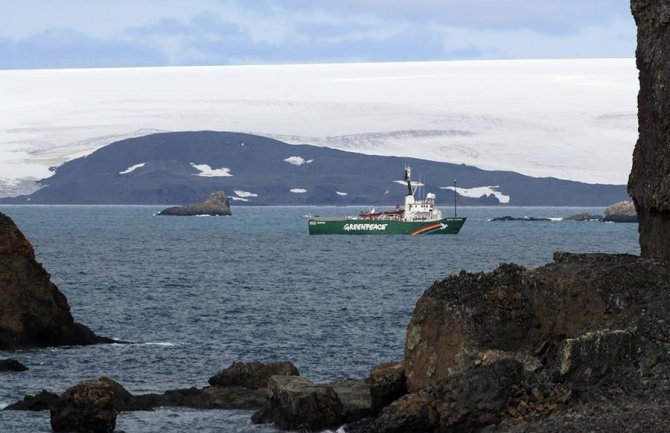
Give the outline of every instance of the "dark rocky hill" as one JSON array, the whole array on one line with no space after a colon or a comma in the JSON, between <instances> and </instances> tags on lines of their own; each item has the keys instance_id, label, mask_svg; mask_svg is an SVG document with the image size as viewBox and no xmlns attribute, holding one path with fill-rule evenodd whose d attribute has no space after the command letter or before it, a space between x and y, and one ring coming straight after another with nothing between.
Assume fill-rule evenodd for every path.
<instances>
[{"instance_id":1,"label":"dark rocky hill","mask_svg":"<svg viewBox=\"0 0 670 433\"><path fill-rule=\"evenodd\" d=\"M6 203L89 204L181 204L197 202L217 190L225 190L235 204L267 205L312 205L393 204L402 202L406 186L396 182L402 179L404 165L412 165L415 180L426 183L425 191L437 193L438 205L447 206L453 204L453 192L442 188L452 186L455 178L459 187L468 188L491 186L510 198L509 205L606 205L629 198L624 185L596 185L550 178L534 178L508 171L486 171L470 166L399 157L372 156L307 145L291 145L273 139L241 133L202 131L156 134L115 142L87 156L70 161L57 168L53 176L42 181L42 188L31 195L2 199ZM494 195L478 197L459 197L459 204L500 204Z\"/></svg>"}]
</instances>

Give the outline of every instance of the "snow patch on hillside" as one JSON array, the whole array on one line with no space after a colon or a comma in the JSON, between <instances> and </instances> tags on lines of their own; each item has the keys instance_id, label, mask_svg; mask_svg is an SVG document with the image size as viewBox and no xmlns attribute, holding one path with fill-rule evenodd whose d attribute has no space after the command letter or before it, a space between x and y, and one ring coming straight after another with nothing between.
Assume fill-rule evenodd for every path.
<instances>
[{"instance_id":1,"label":"snow patch on hillside","mask_svg":"<svg viewBox=\"0 0 670 433\"><path fill-rule=\"evenodd\" d=\"M474 198L479 198L483 196L487 197L492 196L496 197L501 204L506 204L510 202L510 196L506 195L501 192L496 190L500 186L486 186L471 188L465 188L449 186L447 187L440 187L440 189L450 190L452 191L455 189L458 194L465 197Z\"/></svg>"},{"instance_id":2,"label":"snow patch on hillside","mask_svg":"<svg viewBox=\"0 0 670 433\"><path fill-rule=\"evenodd\" d=\"M418 181L411 181L411 186L414 187L419 187L424 186L424 184ZM407 182L404 180L395 180L394 183L397 183L406 186Z\"/></svg>"},{"instance_id":3,"label":"snow patch on hillside","mask_svg":"<svg viewBox=\"0 0 670 433\"><path fill-rule=\"evenodd\" d=\"M291 191L289 192L294 193L306 193L307 191L306 189L300 188L293 188L289 190Z\"/></svg>"},{"instance_id":4,"label":"snow patch on hillside","mask_svg":"<svg viewBox=\"0 0 670 433\"><path fill-rule=\"evenodd\" d=\"M194 175L205 177L229 177L234 176L230 172L229 168L224 167L217 169L213 169L207 164L200 164L190 163L190 165L201 172Z\"/></svg>"},{"instance_id":5,"label":"snow patch on hillside","mask_svg":"<svg viewBox=\"0 0 670 433\"><path fill-rule=\"evenodd\" d=\"M134 171L145 166L146 163L139 163L141 164L136 164L129 167L125 170L118 172L122 175L131 173Z\"/></svg>"},{"instance_id":6,"label":"snow patch on hillside","mask_svg":"<svg viewBox=\"0 0 670 433\"><path fill-rule=\"evenodd\" d=\"M258 197L258 194L250 192L239 190L234 190L234 192L238 197L247 198L251 198Z\"/></svg>"},{"instance_id":7,"label":"snow patch on hillside","mask_svg":"<svg viewBox=\"0 0 670 433\"><path fill-rule=\"evenodd\" d=\"M309 164L313 162L313 159L307 160L299 156L292 156L282 160L296 166L300 166L304 164Z\"/></svg>"}]
</instances>

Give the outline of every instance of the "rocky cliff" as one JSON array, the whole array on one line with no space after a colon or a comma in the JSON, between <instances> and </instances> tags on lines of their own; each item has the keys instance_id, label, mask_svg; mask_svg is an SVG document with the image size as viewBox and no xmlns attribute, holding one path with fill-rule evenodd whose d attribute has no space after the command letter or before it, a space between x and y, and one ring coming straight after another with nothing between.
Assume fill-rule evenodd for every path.
<instances>
[{"instance_id":1,"label":"rocky cliff","mask_svg":"<svg viewBox=\"0 0 670 433\"><path fill-rule=\"evenodd\" d=\"M639 72L640 89L638 100L639 137L633 156L633 165L629 180L629 192L633 198L638 213L641 250L642 257L670 258L670 93L667 88L670 84L670 53L667 49L670 44L670 0L631 0L631 7L638 30L636 55Z\"/></svg>"},{"instance_id":2,"label":"rocky cliff","mask_svg":"<svg viewBox=\"0 0 670 433\"><path fill-rule=\"evenodd\" d=\"M87 327L74 321L66 298L50 280L50 276L40 263L36 261L32 246L10 218L0 212L0 349L36 346L81 345L112 342L112 340L97 336Z\"/></svg>"}]
</instances>

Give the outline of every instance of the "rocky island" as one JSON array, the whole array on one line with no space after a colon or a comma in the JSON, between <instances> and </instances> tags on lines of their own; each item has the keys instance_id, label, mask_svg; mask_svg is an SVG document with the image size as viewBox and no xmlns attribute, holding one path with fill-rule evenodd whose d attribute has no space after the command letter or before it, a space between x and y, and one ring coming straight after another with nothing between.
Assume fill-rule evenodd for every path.
<instances>
[{"instance_id":1,"label":"rocky island","mask_svg":"<svg viewBox=\"0 0 670 433\"><path fill-rule=\"evenodd\" d=\"M209 198L203 202L184 206L170 207L158 213L158 215L181 216L197 216L201 215L218 216L227 216L231 215L229 199L223 191L218 191L211 194Z\"/></svg>"},{"instance_id":2,"label":"rocky island","mask_svg":"<svg viewBox=\"0 0 670 433\"><path fill-rule=\"evenodd\" d=\"M40 263L36 261L33 247L9 217L0 212L0 350L21 348L69 345L83 345L114 342L114 340L97 336L86 326L76 322L70 312L70 307L65 296L50 280L50 276Z\"/></svg>"}]
</instances>

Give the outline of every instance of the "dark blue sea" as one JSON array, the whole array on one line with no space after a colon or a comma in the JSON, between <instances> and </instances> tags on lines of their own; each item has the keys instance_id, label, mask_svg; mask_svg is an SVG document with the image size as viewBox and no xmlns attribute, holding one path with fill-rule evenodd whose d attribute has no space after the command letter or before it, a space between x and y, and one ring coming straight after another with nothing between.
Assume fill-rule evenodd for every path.
<instances>
[{"instance_id":1,"label":"dark blue sea","mask_svg":"<svg viewBox=\"0 0 670 433\"><path fill-rule=\"evenodd\" d=\"M489 222L490 218L504 215L562 217L585 211L603 213L602 208L563 208L473 207L460 209L459 216L469 217L459 236L308 236L306 214L341 215L359 212L360 208L310 207L235 207L233 217L155 217L161 206L0 206L0 210L12 217L33 244L38 258L68 299L75 319L102 335L129 341L133 344L0 352L0 358L13 357L30 367L28 372L3 374L0 383L0 408L44 388L58 393L80 381L108 375L134 393L161 392L170 389L206 385L208 377L235 361L292 360L307 379L322 381L346 377L364 378L374 364L402 358L406 326L418 297L435 281L460 270L489 271L500 262L514 262L531 267L550 262L553 251L639 253L637 225L562 221L540 222ZM273 432L272 427L251 425L249 411L200 411L173 408L148 412L121 413L116 427L126 432ZM48 411L39 413L1 411L0 432L50 432Z\"/></svg>"}]
</instances>

